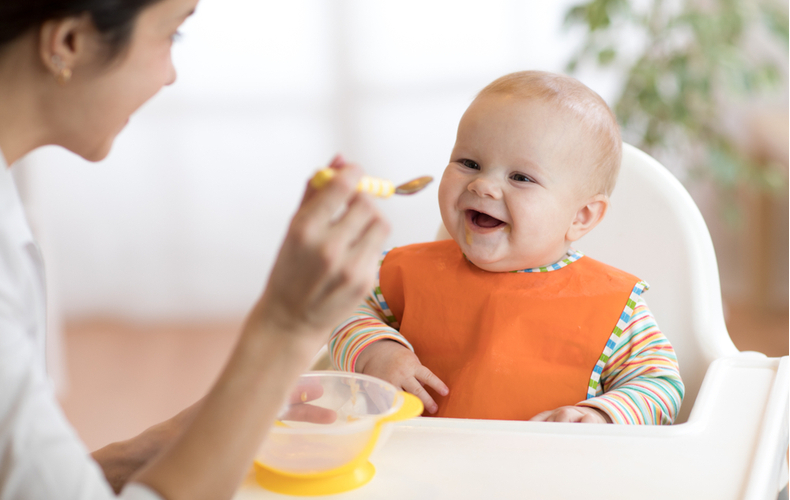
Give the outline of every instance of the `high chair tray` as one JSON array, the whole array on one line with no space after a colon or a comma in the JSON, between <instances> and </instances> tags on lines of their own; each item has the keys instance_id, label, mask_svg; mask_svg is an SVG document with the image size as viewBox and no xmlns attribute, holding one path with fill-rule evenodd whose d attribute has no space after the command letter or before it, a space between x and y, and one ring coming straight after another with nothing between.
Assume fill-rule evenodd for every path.
<instances>
[{"instance_id":1,"label":"high chair tray","mask_svg":"<svg viewBox=\"0 0 790 500\"><path fill-rule=\"evenodd\" d=\"M767 358L758 354L742 353L715 360L709 368L688 421L674 426L630 426L420 418L397 424L388 442L370 458L377 471L370 483L354 491L323 498L350 499L576 499L604 499L775 500L780 489L787 482L786 457L788 442L788 358ZM248 479L236 493L235 500L289 498L263 490Z\"/></svg>"}]
</instances>

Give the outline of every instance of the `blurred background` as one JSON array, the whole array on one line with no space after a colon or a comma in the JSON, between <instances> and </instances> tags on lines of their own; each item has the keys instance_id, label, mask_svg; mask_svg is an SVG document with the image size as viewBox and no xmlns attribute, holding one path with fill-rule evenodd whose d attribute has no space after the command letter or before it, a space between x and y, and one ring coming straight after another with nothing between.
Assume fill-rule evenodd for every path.
<instances>
[{"instance_id":1,"label":"blurred background","mask_svg":"<svg viewBox=\"0 0 790 500\"><path fill-rule=\"evenodd\" d=\"M439 177L448 159L459 118L478 90L502 74L529 68L570 73L598 92L617 111L627 141L654 155L688 186L711 230L720 268L728 327L739 349L788 355L788 15L786 2L706 0L558 0L553 2L428 0L302 0L296 1L202 0L173 50L178 79L135 114L105 161L92 165L57 147L40 150L23 159L15 172L35 231L45 254L50 295L48 363L67 414L91 449L131 436L195 401L206 391L230 351L243 318L260 293L307 178L339 151L374 175L400 182L425 174ZM419 196L380 202L393 227L388 247L433 239L440 220L435 183Z\"/></svg>"}]
</instances>

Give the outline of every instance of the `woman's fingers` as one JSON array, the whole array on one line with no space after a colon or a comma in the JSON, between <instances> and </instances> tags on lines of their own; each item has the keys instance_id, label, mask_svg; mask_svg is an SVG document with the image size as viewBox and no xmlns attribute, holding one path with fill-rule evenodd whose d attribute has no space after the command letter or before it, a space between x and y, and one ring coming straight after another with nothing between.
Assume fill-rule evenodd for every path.
<instances>
[{"instance_id":1,"label":"woman's fingers","mask_svg":"<svg viewBox=\"0 0 790 500\"><path fill-rule=\"evenodd\" d=\"M332 180L344 186L326 186L327 194L321 193L316 196L315 204L300 211L306 220L301 229L304 243L316 245L329 274L337 272L336 280L341 284L349 281L348 273L359 267L360 258L365 259L365 255L353 255L348 251L362 242L362 248L373 247L373 262L381 251L382 237L374 237L381 232L383 220L369 195L357 193L354 188L359 172L357 167L347 164L342 171L357 170L356 174L340 176ZM372 237L365 240L364 236L372 230ZM326 289L320 289L320 293L324 293ZM327 284L330 288L335 284Z\"/></svg>"},{"instance_id":2,"label":"woman's fingers","mask_svg":"<svg viewBox=\"0 0 790 500\"><path fill-rule=\"evenodd\" d=\"M296 385L296 388L291 393L289 400L289 404L297 404L312 401L321 397L324 392L323 387L320 382L311 378L307 378Z\"/></svg>"},{"instance_id":3,"label":"woman's fingers","mask_svg":"<svg viewBox=\"0 0 790 500\"><path fill-rule=\"evenodd\" d=\"M312 198L316 194L317 190L311 186L311 182L312 178L306 182L305 190L302 199L300 203L300 207L304 206L306 202ZM327 168L336 169L334 170L340 169L347 163L341 154L337 154L330 162Z\"/></svg>"},{"instance_id":4,"label":"woman's fingers","mask_svg":"<svg viewBox=\"0 0 790 500\"><path fill-rule=\"evenodd\" d=\"M344 164L345 166L346 162L344 158L341 154L338 154L330 161L329 168L336 169L341 168Z\"/></svg>"},{"instance_id":5,"label":"woman's fingers","mask_svg":"<svg viewBox=\"0 0 790 500\"><path fill-rule=\"evenodd\" d=\"M370 291L373 287L376 269L376 264L379 260L384 242L389 232L389 225L381 218L376 216L369 219L366 226L360 229L359 233L348 230L343 237L343 244L339 246L342 250L345 258L343 262L339 263L340 267L337 274L337 280L328 284L328 290L344 289L346 293L355 296L357 301L362 300L364 294Z\"/></svg>"},{"instance_id":6,"label":"woman's fingers","mask_svg":"<svg viewBox=\"0 0 790 500\"><path fill-rule=\"evenodd\" d=\"M354 164L344 164L342 168L338 169L336 175L325 185L317 191L308 185L302 206L297 213L296 218L301 217L307 220L310 231L317 231L321 232L329 227L335 215L347 205L352 197L356 195L356 188L362 175L362 170Z\"/></svg>"},{"instance_id":7,"label":"woman's fingers","mask_svg":"<svg viewBox=\"0 0 790 500\"><path fill-rule=\"evenodd\" d=\"M352 246L360 237L364 231L375 219L379 217L379 213L373 201L369 195L362 193L357 193L350 201L346 210L338 219L334 221L329 229L332 236L336 237L339 244L345 247Z\"/></svg>"},{"instance_id":8,"label":"woman's fingers","mask_svg":"<svg viewBox=\"0 0 790 500\"><path fill-rule=\"evenodd\" d=\"M338 300L359 302L372 287L375 276L376 264L380 256L383 244L389 232L389 227L368 194L357 194L351 201L346 212L333 222L326 235L325 254L335 256L331 265L336 266L333 279L326 281L324 288L315 291L320 295L335 295Z\"/></svg>"},{"instance_id":9,"label":"woman's fingers","mask_svg":"<svg viewBox=\"0 0 790 500\"><path fill-rule=\"evenodd\" d=\"M337 413L333 410L308 404L297 404L289 407L286 413L279 420L285 420L307 422L321 424L329 424L334 423L337 419Z\"/></svg>"},{"instance_id":10,"label":"woman's fingers","mask_svg":"<svg viewBox=\"0 0 790 500\"><path fill-rule=\"evenodd\" d=\"M347 255L351 261L358 262L366 262L372 267L367 271L370 277L374 277L376 264L380 257L382 248L385 241L390 232L390 227L388 223L379 212L372 203L360 204L368 212L367 216L367 223L349 244L349 251Z\"/></svg>"},{"instance_id":11,"label":"woman's fingers","mask_svg":"<svg viewBox=\"0 0 790 500\"><path fill-rule=\"evenodd\" d=\"M258 308L264 317L268 316L278 323L296 330L310 331L316 334L330 330L359 303L373 283L376 263L389 230L381 215L367 195L356 193L356 186L362 173L359 167L346 163L338 156L330 166L337 169L337 173L328 184L311 194L312 188L308 186L303 204L293 218L290 227L271 274L267 288Z\"/></svg>"}]
</instances>

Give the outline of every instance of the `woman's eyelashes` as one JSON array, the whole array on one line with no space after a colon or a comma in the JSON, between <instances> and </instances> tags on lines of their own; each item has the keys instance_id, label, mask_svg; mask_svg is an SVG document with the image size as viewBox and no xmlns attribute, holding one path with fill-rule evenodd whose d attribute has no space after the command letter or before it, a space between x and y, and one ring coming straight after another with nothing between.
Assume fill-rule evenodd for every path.
<instances>
[{"instance_id":1,"label":"woman's eyelashes","mask_svg":"<svg viewBox=\"0 0 790 500\"><path fill-rule=\"evenodd\" d=\"M466 159L462 159L458 162L468 168L476 170L480 170L480 167L478 163L472 160Z\"/></svg>"}]
</instances>

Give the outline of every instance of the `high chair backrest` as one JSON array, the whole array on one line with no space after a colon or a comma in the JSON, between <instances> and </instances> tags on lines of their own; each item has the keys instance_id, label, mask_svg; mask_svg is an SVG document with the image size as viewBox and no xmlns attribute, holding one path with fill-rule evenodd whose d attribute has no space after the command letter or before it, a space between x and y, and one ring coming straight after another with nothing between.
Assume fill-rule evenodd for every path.
<instances>
[{"instance_id":1,"label":"high chair backrest","mask_svg":"<svg viewBox=\"0 0 790 500\"><path fill-rule=\"evenodd\" d=\"M650 289L643 295L659 326L675 348L686 393L677 424L687 419L708 366L714 359L738 352L727 332L723 316L718 268L711 238L701 214L689 194L677 179L653 158L632 146L624 144L621 169L608 212L597 228L576 243L574 247L589 256L638 276L650 285Z\"/></svg>"}]
</instances>

